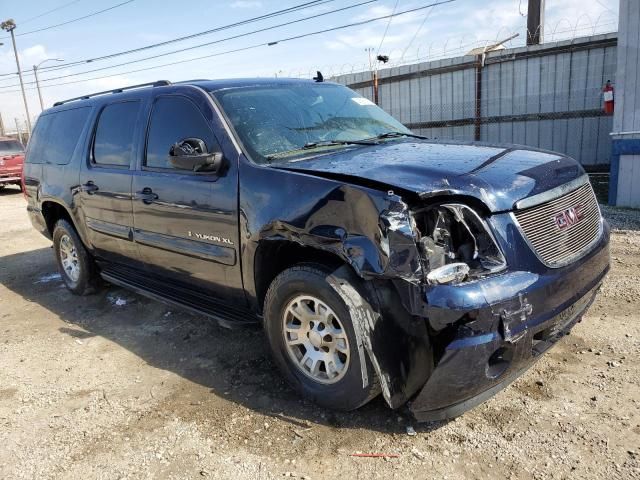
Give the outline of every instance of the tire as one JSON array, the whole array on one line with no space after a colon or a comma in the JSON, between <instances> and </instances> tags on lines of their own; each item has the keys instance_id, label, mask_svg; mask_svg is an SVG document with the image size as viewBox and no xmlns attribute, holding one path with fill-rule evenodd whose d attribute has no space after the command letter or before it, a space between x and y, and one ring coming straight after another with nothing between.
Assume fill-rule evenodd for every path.
<instances>
[{"instance_id":1,"label":"tire","mask_svg":"<svg viewBox=\"0 0 640 480\"><path fill-rule=\"evenodd\" d=\"M351 292L358 292L356 286L344 278L337 279L331 272L324 271L320 265L300 265L288 269L277 276L270 286L265 299L265 327L267 339L275 362L293 388L306 398L323 407L346 411L353 410L365 404L380 393L380 386L372 364L364 349L359 327L355 329L350 312L354 305L348 305L349 299L343 294L349 286ZM310 312L317 314L310 317L316 320L309 321L297 313ZM303 361L307 351L312 358ZM287 346L287 339L296 345Z\"/></svg>"},{"instance_id":2,"label":"tire","mask_svg":"<svg viewBox=\"0 0 640 480\"><path fill-rule=\"evenodd\" d=\"M98 280L98 275L95 263L81 241L74 228L65 220L59 220L55 225L53 233L53 243L55 256L59 271L63 281L68 289L74 294L79 295L86 295L95 292ZM64 259L68 259L66 265Z\"/></svg>"}]
</instances>

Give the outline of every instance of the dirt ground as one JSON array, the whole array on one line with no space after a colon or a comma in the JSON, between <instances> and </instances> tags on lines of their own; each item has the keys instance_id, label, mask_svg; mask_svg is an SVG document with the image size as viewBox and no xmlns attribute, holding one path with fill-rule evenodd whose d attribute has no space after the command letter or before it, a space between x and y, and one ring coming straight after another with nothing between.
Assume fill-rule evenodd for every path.
<instances>
[{"instance_id":1,"label":"dirt ground","mask_svg":"<svg viewBox=\"0 0 640 480\"><path fill-rule=\"evenodd\" d=\"M452 422L419 425L387 408L381 397L354 413L329 412L303 401L285 385L269 359L260 328L223 329L207 320L113 287L82 299L67 292L56 272L50 242L32 229L25 213L25 201L17 189L5 189L0 197L0 478L48 479L201 478L428 478L451 479L640 478L640 212L604 209L613 226L612 269L594 306L580 324L525 375L489 401ZM359 458L350 456L356 452L395 454L397 458ZM407 426L415 427L417 435L407 435Z\"/></svg>"}]
</instances>

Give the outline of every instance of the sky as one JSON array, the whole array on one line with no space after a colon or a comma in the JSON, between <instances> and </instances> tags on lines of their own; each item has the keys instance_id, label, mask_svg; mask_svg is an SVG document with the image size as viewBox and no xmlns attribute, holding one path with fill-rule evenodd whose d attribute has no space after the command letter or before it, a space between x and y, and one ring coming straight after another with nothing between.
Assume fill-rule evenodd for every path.
<instances>
[{"instance_id":1,"label":"sky","mask_svg":"<svg viewBox=\"0 0 640 480\"><path fill-rule=\"evenodd\" d=\"M72 66L67 64L137 48L220 27L309 2L305 0L106 0L46 0L32 1L0 0L0 22L12 17L17 25L15 32L31 119L41 112L32 67L47 59L60 59L64 62L48 61L40 66L39 75L45 108L50 107L55 101L94 92L163 79L176 81L199 78L257 77L274 76L311 77L320 69L326 77L368 69L368 50L389 56L391 66L459 55L475 47L493 43L519 33L507 46L521 46L525 40L527 0L461 0L386 19L289 41L283 39L359 22L433 4L436 0L375 0L353 8L345 8L368 0L322 0L301 10L144 51ZM546 0L545 42L617 30L618 0ZM20 90L11 38L0 31L0 112L8 131L15 131L15 118L24 129L26 115ZM82 20L73 20L105 9L109 10ZM169 53L187 47L197 47L184 52ZM267 31L251 34L254 30L275 27ZM279 24L302 20L284 27ZM281 41L269 47L263 44ZM209 58L185 61L209 55ZM249 33L239 38L226 38ZM243 51L230 51L255 46ZM62 23L66 25L44 29ZM176 62L182 63L153 68Z\"/></svg>"}]
</instances>

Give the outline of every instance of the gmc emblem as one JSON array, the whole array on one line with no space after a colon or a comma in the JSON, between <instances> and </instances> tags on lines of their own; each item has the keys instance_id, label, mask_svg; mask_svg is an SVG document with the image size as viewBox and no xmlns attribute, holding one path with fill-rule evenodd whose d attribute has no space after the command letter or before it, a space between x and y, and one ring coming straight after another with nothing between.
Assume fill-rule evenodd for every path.
<instances>
[{"instance_id":1,"label":"gmc emblem","mask_svg":"<svg viewBox=\"0 0 640 480\"><path fill-rule=\"evenodd\" d=\"M555 223L557 227L561 230L571 227L579 222L583 217L583 205L576 205L556 214L553 218Z\"/></svg>"}]
</instances>

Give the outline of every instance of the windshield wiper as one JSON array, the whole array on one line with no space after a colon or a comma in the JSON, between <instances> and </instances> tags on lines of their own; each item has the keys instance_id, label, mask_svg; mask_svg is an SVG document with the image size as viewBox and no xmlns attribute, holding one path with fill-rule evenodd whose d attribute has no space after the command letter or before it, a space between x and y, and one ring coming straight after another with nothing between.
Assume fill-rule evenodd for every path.
<instances>
[{"instance_id":1,"label":"windshield wiper","mask_svg":"<svg viewBox=\"0 0 640 480\"><path fill-rule=\"evenodd\" d=\"M270 161L297 153L324 147L347 145L377 145L376 141L366 139L368 140L336 140L313 142L306 143L303 147L277 153L267 156L266 159Z\"/></svg>"},{"instance_id":2,"label":"windshield wiper","mask_svg":"<svg viewBox=\"0 0 640 480\"><path fill-rule=\"evenodd\" d=\"M378 139L395 138L404 136L407 137L422 139L428 139L428 137L423 136L414 134L412 133L408 133L397 131L390 131L378 135L374 138Z\"/></svg>"},{"instance_id":3,"label":"windshield wiper","mask_svg":"<svg viewBox=\"0 0 640 480\"><path fill-rule=\"evenodd\" d=\"M310 149L327 146L340 145L348 145L352 144L363 145L376 145L377 143L371 140L366 139L364 140L335 140L315 142L309 142L304 145L303 149Z\"/></svg>"}]
</instances>

